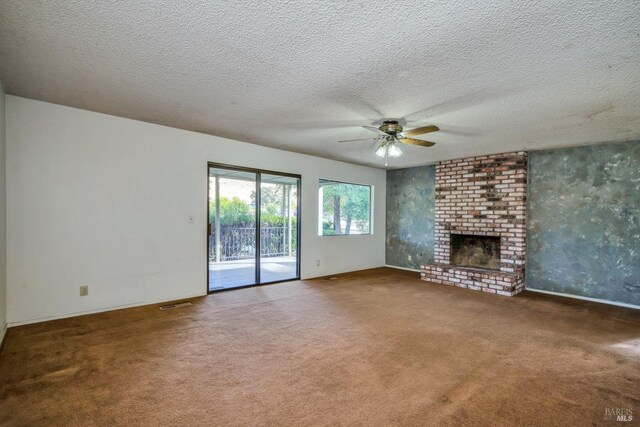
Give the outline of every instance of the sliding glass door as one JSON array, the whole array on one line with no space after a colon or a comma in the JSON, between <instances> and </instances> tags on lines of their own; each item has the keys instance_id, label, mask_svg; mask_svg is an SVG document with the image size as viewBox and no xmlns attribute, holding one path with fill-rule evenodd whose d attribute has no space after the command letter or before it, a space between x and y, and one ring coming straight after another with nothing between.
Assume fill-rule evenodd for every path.
<instances>
[{"instance_id":1,"label":"sliding glass door","mask_svg":"<svg viewBox=\"0 0 640 427\"><path fill-rule=\"evenodd\" d=\"M264 283L292 279L298 277L297 246L298 237L297 228L298 194L299 178L295 177L261 174L260 211L260 280Z\"/></svg>"},{"instance_id":2,"label":"sliding glass door","mask_svg":"<svg viewBox=\"0 0 640 427\"><path fill-rule=\"evenodd\" d=\"M218 168L209 168L209 291L246 286L256 284L256 229L257 219L255 209L255 199L257 180L257 173L252 172Z\"/></svg>"},{"instance_id":3,"label":"sliding glass door","mask_svg":"<svg viewBox=\"0 0 640 427\"><path fill-rule=\"evenodd\" d=\"M299 278L299 196L300 176L210 164L208 175L209 182L208 201L208 291L211 292Z\"/></svg>"}]
</instances>

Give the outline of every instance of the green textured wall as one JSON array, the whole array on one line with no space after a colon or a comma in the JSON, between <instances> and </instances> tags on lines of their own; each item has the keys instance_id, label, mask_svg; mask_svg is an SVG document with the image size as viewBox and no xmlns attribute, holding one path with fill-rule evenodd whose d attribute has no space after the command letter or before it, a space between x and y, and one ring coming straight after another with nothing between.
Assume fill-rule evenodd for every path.
<instances>
[{"instance_id":1,"label":"green textured wall","mask_svg":"<svg viewBox=\"0 0 640 427\"><path fill-rule=\"evenodd\" d=\"M576 295L635 305L640 305L640 141L633 142L541 151L529 153L527 237L527 259L526 283L528 288ZM435 165L391 171L387 172L387 209L386 264L417 269L421 263L433 263L435 211Z\"/></svg>"},{"instance_id":2,"label":"green textured wall","mask_svg":"<svg viewBox=\"0 0 640 427\"><path fill-rule=\"evenodd\" d=\"M387 177L386 254L386 264L401 267L417 269L423 264L433 262L435 211L435 166L424 166L412 168L388 171ZM411 261L407 260L410 255Z\"/></svg>"},{"instance_id":3,"label":"green textured wall","mask_svg":"<svg viewBox=\"0 0 640 427\"><path fill-rule=\"evenodd\" d=\"M533 152L529 153L529 177L527 269L526 287L637 305L640 305L640 141L628 143L603 145Z\"/></svg>"}]
</instances>

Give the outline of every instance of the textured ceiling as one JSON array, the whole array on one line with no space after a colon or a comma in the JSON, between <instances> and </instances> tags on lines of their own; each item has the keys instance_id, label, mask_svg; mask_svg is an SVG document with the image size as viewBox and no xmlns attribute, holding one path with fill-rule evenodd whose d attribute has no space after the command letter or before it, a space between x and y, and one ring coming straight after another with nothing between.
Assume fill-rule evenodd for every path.
<instances>
[{"instance_id":1,"label":"textured ceiling","mask_svg":"<svg viewBox=\"0 0 640 427\"><path fill-rule=\"evenodd\" d=\"M374 156L370 142L341 143L337 140L375 136L358 126L371 124L385 117L404 118L410 127L434 123L443 130L427 137L438 143L434 148L404 147L405 155L388 163L390 168L427 164L439 160L519 149L532 149L640 139L640 0L499 1L495 0L440 1L266 1L262 0L189 2L128 0L101 2L91 0L3 1L0 7L0 78L10 94L237 139L243 141L383 168L384 161Z\"/></svg>"}]
</instances>

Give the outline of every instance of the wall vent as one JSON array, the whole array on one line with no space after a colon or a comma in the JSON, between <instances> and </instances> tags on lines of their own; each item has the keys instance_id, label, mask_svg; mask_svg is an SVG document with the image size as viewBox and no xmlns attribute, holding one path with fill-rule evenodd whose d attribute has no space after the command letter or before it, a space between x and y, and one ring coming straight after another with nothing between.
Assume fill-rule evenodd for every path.
<instances>
[{"instance_id":1,"label":"wall vent","mask_svg":"<svg viewBox=\"0 0 640 427\"><path fill-rule=\"evenodd\" d=\"M161 311L162 310L168 310L187 306L191 306L193 304L190 302L180 302L182 303L170 304L159 307Z\"/></svg>"}]
</instances>

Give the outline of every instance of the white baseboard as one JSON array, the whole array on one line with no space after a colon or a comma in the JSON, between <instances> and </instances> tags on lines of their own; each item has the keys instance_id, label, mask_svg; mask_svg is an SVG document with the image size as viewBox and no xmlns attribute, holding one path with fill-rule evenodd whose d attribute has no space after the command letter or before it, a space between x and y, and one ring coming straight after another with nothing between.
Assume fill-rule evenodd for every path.
<instances>
[{"instance_id":1,"label":"white baseboard","mask_svg":"<svg viewBox=\"0 0 640 427\"><path fill-rule=\"evenodd\" d=\"M48 321L80 316L105 312L129 308L158 304L167 303L167 302L206 296L206 293L175 298L168 300L163 300L147 302L138 302L130 304L120 305L84 311L68 313L64 314L33 319L24 320L11 322L7 322L7 327L14 327Z\"/></svg>"},{"instance_id":2,"label":"white baseboard","mask_svg":"<svg viewBox=\"0 0 640 427\"><path fill-rule=\"evenodd\" d=\"M570 298L611 305L640 310L640 306L636 305L613 301L600 299L581 296L557 292L542 290L531 288L524 288L529 291L557 296ZM409 271L416 272L421 272L420 270L390 265L385 265L385 267Z\"/></svg>"},{"instance_id":3,"label":"white baseboard","mask_svg":"<svg viewBox=\"0 0 640 427\"><path fill-rule=\"evenodd\" d=\"M576 295L537 289L527 287L525 290L540 293L569 298L582 300L616 306L640 310L640 306L636 305L618 302L600 299L581 296Z\"/></svg>"},{"instance_id":4,"label":"white baseboard","mask_svg":"<svg viewBox=\"0 0 640 427\"><path fill-rule=\"evenodd\" d=\"M2 348L2 345L8 328L8 324L5 323L5 324L0 332L0 348Z\"/></svg>"},{"instance_id":5,"label":"white baseboard","mask_svg":"<svg viewBox=\"0 0 640 427\"><path fill-rule=\"evenodd\" d=\"M418 269L414 269L402 267L390 265L386 265L385 263L385 267L397 269L408 271L410 271L419 273L422 272Z\"/></svg>"}]
</instances>

